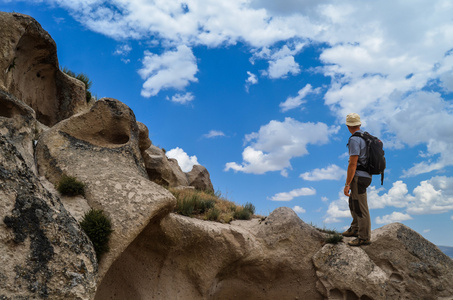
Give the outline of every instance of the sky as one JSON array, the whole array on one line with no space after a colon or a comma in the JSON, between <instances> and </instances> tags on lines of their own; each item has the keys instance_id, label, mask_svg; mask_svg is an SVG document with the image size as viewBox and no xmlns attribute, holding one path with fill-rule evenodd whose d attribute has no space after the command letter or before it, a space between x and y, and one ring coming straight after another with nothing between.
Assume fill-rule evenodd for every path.
<instances>
[{"instance_id":1,"label":"sky","mask_svg":"<svg viewBox=\"0 0 453 300\"><path fill-rule=\"evenodd\" d=\"M237 204L253 203L257 213L266 216L281 205L292 208L304 222L339 231L347 229L351 221L347 198L342 194L348 162L347 143L350 134L344 123L347 113L360 113L363 129L383 140L387 163L384 186L376 175L367 192L373 230L395 221L401 222L437 245L453 246L453 65L453 2L449 0L396 0L368 1L346 0L183 0L13 0L0 0L0 11L24 13L35 18L56 42L60 66L88 76L93 82L91 91L97 98L108 97L118 99L132 108L137 119L148 127L153 144L166 150L167 156L176 158L184 171L189 171L194 164L201 164L208 169L215 189Z\"/></svg>"}]
</instances>

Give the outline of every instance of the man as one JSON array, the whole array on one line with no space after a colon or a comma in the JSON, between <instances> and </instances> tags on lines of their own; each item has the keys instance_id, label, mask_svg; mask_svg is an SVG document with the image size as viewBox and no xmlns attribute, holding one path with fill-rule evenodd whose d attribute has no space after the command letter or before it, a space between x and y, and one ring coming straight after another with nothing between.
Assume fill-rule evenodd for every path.
<instances>
[{"instance_id":1,"label":"man","mask_svg":"<svg viewBox=\"0 0 453 300\"><path fill-rule=\"evenodd\" d=\"M361 170L361 166L365 166L366 160L366 143L364 139L358 136L351 136L348 141L349 159L346 182L344 189L344 194L349 197L349 207L353 219L349 229L342 233L343 236L350 237L356 237L358 238L348 243L351 246L369 245L371 236L371 223L367 200L366 188L371 184L372 177L368 172ZM355 113L347 114L346 120L346 124L351 135L357 132L364 132L360 130L361 125L360 116Z\"/></svg>"}]
</instances>

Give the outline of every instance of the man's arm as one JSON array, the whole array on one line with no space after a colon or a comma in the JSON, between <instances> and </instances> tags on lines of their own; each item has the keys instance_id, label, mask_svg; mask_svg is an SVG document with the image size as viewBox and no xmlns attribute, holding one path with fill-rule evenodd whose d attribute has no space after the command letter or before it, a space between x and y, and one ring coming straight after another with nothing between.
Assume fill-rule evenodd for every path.
<instances>
[{"instance_id":1,"label":"man's arm","mask_svg":"<svg viewBox=\"0 0 453 300\"><path fill-rule=\"evenodd\" d=\"M354 177L356 171L358 160L359 155L353 155L349 157L349 163L348 165L346 183L344 189L344 194L349 197L350 195L349 190L350 192L350 185Z\"/></svg>"}]
</instances>

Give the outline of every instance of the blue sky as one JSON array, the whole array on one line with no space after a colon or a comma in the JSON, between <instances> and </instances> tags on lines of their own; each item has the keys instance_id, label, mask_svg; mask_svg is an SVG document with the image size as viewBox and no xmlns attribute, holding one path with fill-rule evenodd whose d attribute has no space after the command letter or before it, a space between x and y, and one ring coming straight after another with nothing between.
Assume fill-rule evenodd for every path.
<instances>
[{"instance_id":1,"label":"blue sky","mask_svg":"<svg viewBox=\"0 0 453 300\"><path fill-rule=\"evenodd\" d=\"M185 172L196 162L209 169L214 187L237 204L253 203L260 214L267 215L279 206L292 207L305 222L340 230L346 229L351 221L346 198L342 195L347 165L346 145L349 134L344 124L346 113L357 112L362 116L363 128L384 140L388 169L383 187L375 175L368 197L373 230L391 222L402 222L438 245L453 246L453 60L453 3L448 0L418 1L250 0L192 0L184 1L162 0L61 0L0 1L0 10L32 15L56 41L60 66L87 74L93 82L92 93L98 97L112 97L124 102L134 110L137 120L148 126L153 144L166 149L168 155L177 158Z\"/></svg>"}]
</instances>

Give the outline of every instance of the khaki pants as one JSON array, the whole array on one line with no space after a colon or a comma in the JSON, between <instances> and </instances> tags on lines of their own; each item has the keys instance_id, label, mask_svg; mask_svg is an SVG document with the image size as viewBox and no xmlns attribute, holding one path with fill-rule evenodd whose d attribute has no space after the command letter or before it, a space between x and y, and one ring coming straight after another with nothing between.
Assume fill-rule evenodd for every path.
<instances>
[{"instance_id":1,"label":"khaki pants","mask_svg":"<svg viewBox=\"0 0 453 300\"><path fill-rule=\"evenodd\" d=\"M366 240L371 238L371 223L369 211L367 201L367 196L366 189L371 183L371 178L355 176L352 182L350 187L351 191L349 199L349 206L351 214L353 219L351 225L351 229L354 231L358 231L358 235L359 239L364 239Z\"/></svg>"}]
</instances>

